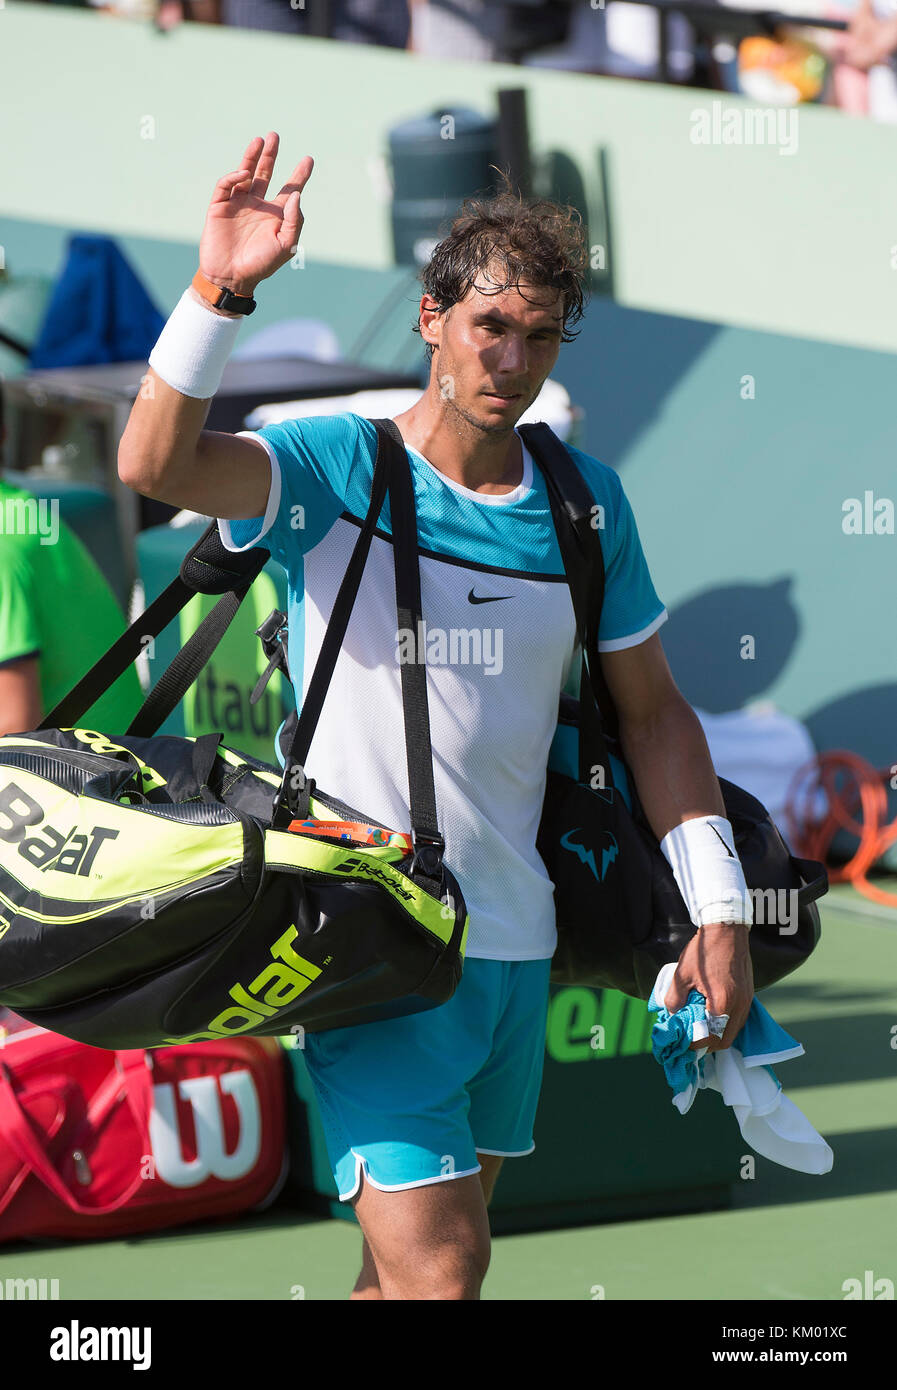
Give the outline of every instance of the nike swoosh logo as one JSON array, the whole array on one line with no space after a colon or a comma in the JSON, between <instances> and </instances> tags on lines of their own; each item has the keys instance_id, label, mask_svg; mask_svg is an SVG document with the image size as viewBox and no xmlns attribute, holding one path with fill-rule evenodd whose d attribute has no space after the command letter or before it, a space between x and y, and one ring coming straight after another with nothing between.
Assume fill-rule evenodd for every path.
<instances>
[{"instance_id":1,"label":"nike swoosh logo","mask_svg":"<svg viewBox=\"0 0 897 1390\"><path fill-rule=\"evenodd\" d=\"M509 595L503 596L476 596L473 588L469 591L468 600L471 604L478 604L496 601L500 601L503 599L508 599L514 596Z\"/></svg>"},{"instance_id":2,"label":"nike swoosh logo","mask_svg":"<svg viewBox=\"0 0 897 1390\"><path fill-rule=\"evenodd\" d=\"M709 826L721 841L726 849L727 853L730 857L735 857L723 838L719 833L713 825Z\"/></svg>"}]
</instances>

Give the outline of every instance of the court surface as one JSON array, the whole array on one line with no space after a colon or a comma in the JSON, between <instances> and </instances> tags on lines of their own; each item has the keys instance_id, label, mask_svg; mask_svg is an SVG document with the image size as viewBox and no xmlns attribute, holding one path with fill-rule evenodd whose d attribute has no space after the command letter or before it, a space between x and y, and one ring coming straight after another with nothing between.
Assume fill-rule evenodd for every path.
<instances>
[{"instance_id":1,"label":"court surface","mask_svg":"<svg viewBox=\"0 0 897 1390\"><path fill-rule=\"evenodd\" d=\"M823 1177L806 1176L759 1159L757 1179L737 1184L731 1210L496 1237L483 1299L575 1300L595 1298L599 1285L607 1299L842 1300L842 1283L870 1271L897 1284L897 1075L897 912L870 904L849 887L836 886L821 904L824 938L816 954L797 975L764 993L763 1002L775 1018L804 1044L807 1055L779 1070L784 1089L835 1150L834 1169ZM239 1300L345 1299L360 1268L361 1234L354 1222L313 1218L295 1209L279 1208L226 1225L196 1227L114 1241L7 1246L0 1249L0 1278L57 1278L61 1299ZM723 1104L719 1095L703 1091L694 1106ZM583 1104L600 1104L600 1092L584 1091ZM800 1067L801 1084L788 1084L791 1067ZM682 1117L683 1141L687 1137L688 1115ZM897 891L897 879L880 885Z\"/></svg>"}]
</instances>

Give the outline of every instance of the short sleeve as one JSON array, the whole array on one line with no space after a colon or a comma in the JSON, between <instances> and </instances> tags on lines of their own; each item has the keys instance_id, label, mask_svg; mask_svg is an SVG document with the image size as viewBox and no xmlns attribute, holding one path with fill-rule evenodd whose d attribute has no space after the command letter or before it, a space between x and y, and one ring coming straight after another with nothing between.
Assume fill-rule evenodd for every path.
<instances>
[{"instance_id":1,"label":"short sleeve","mask_svg":"<svg viewBox=\"0 0 897 1390\"><path fill-rule=\"evenodd\" d=\"M37 621L30 568L26 560L6 547L0 546L0 665L40 653L41 637Z\"/></svg>"},{"instance_id":2,"label":"short sleeve","mask_svg":"<svg viewBox=\"0 0 897 1390\"><path fill-rule=\"evenodd\" d=\"M290 557L307 553L324 537L346 507L346 496L353 471L363 446L357 417L350 412L337 415L295 419L265 426L260 431L240 431L241 436L259 440L267 452L271 468L271 481L265 513L262 517L217 521L223 545L230 551L240 551L262 543L271 551L272 557L286 566Z\"/></svg>"},{"instance_id":3,"label":"short sleeve","mask_svg":"<svg viewBox=\"0 0 897 1390\"><path fill-rule=\"evenodd\" d=\"M599 534L605 566L605 590L598 635L598 651L622 650L647 640L668 618L667 610L656 593L642 547L634 514L617 471L568 446L599 506Z\"/></svg>"}]
</instances>

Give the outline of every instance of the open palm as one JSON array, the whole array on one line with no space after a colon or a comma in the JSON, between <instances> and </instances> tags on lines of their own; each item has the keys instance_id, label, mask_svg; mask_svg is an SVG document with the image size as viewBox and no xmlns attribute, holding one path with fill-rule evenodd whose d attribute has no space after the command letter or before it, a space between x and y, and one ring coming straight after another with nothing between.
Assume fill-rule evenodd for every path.
<instances>
[{"instance_id":1,"label":"open palm","mask_svg":"<svg viewBox=\"0 0 897 1390\"><path fill-rule=\"evenodd\" d=\"M265 138L255 137L246 149L241 169L224 176L217 182L208 211L200 245L200 268L207 278L238 293L251 295L259 282L271 275L293 256L304 219L300 207L300 196L313 170L313 159L306 155L293 170L289 180L272 200L266 197L279 145L279 135L271 131Z\"/></svg>"}]
</instances>

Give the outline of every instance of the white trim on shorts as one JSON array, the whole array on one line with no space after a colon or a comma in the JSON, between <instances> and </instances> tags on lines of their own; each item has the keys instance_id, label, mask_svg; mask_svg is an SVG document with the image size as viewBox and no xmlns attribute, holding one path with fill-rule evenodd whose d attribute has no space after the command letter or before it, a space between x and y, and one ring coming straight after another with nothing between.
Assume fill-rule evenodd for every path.
<instances>
[{"instance_id":1,"label":"white trim on shorts","mask_svg":"<svg viewBox=\"0 0 897 1390\"><path fill-rule=\"evenodd\" d=\"M359 1192L361 1173L363 1167L365 1179L378 1190L387 1191L409 1190L413 1188L462 1177L470 1176L482 1171L482 1165L478 1164L476 1168L448 1173L407 1183L387 1185L377 1181L370 1175L368 1159L350 1149L356 1160L355 1184L349 1193L338 1197L341 1202L350 1200ZM490 1156L512 1157L527 1156L535 1150L535 1142L525 1151L497 1151L476 1146L476 1152Z\"/></svg>"},{"instance_id":2,"label":"white trim on shorts","mask_svg":"<svg viewBox=\"0 0 897 1390\"><path fill-rule=\"evenodd\" d=\"M350 1200L358 1193L361 1185L361 1174L363 1166L365 1179L378 1190L385 1191L407 1190L444 1181L473 1175L483 1170L481 1165L469 1170L457 1171L405 1183L388 1185L378 1182L370 1176L368 1159L356 1153L354 1149L349 1149L356 1161L355 1183L351 1191L344 1195L340 1194L339 1199L342 1202Z\"/></svg>"},{"instance_id":3,"label":"white trim on shorts","mask_svg":"<svg viewBox=\"0 0 897 1390\"><path fill-rule=\"evenodd\" d=\"M476 1152L492 1156L512 1157L521 1156L526 1156L532 1153L535 1148L535 1142L527 1150L521 1151L501 1151L488 1149L476 1146Z\"/></svg>"}]
</instances>

